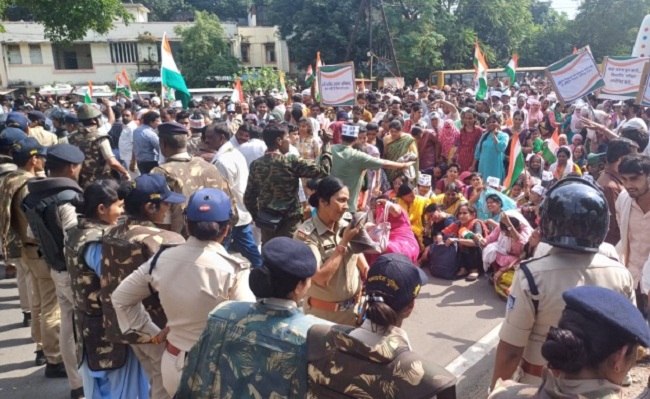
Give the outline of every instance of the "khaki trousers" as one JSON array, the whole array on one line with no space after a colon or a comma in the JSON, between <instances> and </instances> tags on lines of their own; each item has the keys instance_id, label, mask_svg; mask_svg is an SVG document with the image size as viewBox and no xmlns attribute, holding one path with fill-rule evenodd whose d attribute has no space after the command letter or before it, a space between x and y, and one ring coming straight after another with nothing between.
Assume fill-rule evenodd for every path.
<instances>
[{"instance_id":1,"label":"khaki trousers","mask_svg":"<svg viewBox=\"0 0 650 399\"><path fill-rule=\"evenodd\" d=\"M8 263L16 266L17 273L16 275L20 306L22 312L31 312L32 288L32 278L27 266L23 263L21 258L10 258Z\"/></svg>"},{"instance_id":2,"label":"khaki trousers","mask_svg":"<svg viewBox=\"0 0 650 399\"><path fill-rule=\"evenodd\" d=\"M175 395L179 385L185 361L186 353L185 351L180 351L176 357L166 350L165 350L162 356L161 367L162 378L164 387L167 393L171 396Z\"/></svg>"},{"instance_id":3,"label":"khaki trousers","mask_svg":"<svg viewBox=\"0 0 650 399\"><path fill-rule=\"evenodd\" d=\"M62 362L59 344L60 313L55 286L50 274L50 271L45 260L39 257L36 247L30 246L22 247L22 262L26 265L30 272L32 277L32 301L31 305L32 323L32 337L37 343L37 349L42 349L47 359L47 362L51 364L58 364Z\"/></svg>"},{"instance_id":4,"label":"khaki trousers","mask_svg":"<svg viewBox=\"0 0 650 399\"><path fill-rule=\"evenodd\" d=\"M55 285L57 298L61 314L61 318L59 338L60 349L70 387L73 390L83 386L83 382L77 366L76 347L74 336L74 302L70 276L67 271L58 272L51 269L51 276Z\"/></svg>"},{"instance_id":5,"label":"khaki trousers","mask_svg":"<svg viewBox=\"0 0 650 399\"><path fill-rule=\"evenodd\" d=\"M142 344L130 345L148 376L150 381L150 398L155 399L171 399L172 395L168 394L163 384L163 380L161 370L161 363L163 355L165 351L165 343L161 344Z\"/></svg>"}]
</instances>

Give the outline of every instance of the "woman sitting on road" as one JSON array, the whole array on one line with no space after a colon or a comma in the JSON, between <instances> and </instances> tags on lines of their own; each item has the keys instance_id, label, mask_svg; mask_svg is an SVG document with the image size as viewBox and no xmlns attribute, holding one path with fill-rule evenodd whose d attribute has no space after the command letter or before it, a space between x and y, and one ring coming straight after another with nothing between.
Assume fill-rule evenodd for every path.
<instances>
[{"instance_id":1,"label":"woman sitting on road","mask_svg":"<svg viewBox=\"0 0 650 399\"><path fill-rule=\"evenodd\" d=\"M521 213L515 210L511 211L503 212L498 226L486 237L478 240L483 248L482 254L484 267L486 272L493 268L494 272L493 281L497 292L503 299L507 298L514 273L514 269L519 263L524 252L524 247L528 241L531 235L533 230Z\"/></svg>"},{"instance_id":2,"label":"woman sitting on road","mask_svg":"<svg viewBox=\"0 0 650 399\"><path fill-rule=\"evenodd\" d=\"M455 214L458 207L461 203L468 202L465 198L460 192L461 188L455 183L449 183L445 188L444 194L440 194L432 197L432 202L442 206L444 213Z\"/></svg>"},{"instance_id":3,"label":"woman sitting on road","mask_svg":"<svg viewBox=\"0 0 650 399\"><path fill-rule=\"evenodd\" d=\"M391 227L388 245L386 249L383 253L400 253L406 255L413 263L417 262L419 251L419 244L413 232L409 218L408 213L398 205L389 200L386 196L381 196L376 199L375 221L383 221L385 216ZM368 260L368 264L372 264L379 256L366 254L366 259ZM385 211L388 213L384 216Z\"/></svg>"},{"instance_id":4,"label":"woman sitting on road","mask_svg":"<svg viewBox=\"0 0 650 399\"><path fill-rule=\"evenodd\" d=\"M477 218L477 211L475 207L467 203L460 205L456 214L458 221L445 228L442 232L443 237L446 237L445 245L449 246L453 244L458 244L458 255L457 262L460 266L456 275L458 279L465 277L467 281L476 281L482 268L482 258L480 242L479 240L487 235L488 231L484 223Z\"/></svg>"}]
</instances>

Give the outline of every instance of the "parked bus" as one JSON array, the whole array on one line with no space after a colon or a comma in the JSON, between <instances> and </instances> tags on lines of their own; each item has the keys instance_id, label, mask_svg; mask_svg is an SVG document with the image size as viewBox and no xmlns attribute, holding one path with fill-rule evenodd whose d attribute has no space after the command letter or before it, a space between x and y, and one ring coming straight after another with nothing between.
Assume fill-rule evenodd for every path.
<instances>
[{"instance_id":1,"label":"parked bus","mask_svg":"<svg viewBox=\"0 0 650 399\"><path fill-rule=\"evenodd\" d=\"M472 68L465 70L457 70L437 71L430 74L430 85L435 85L440 88L446 84L451 85L454 83L460 83L466 86L472 87L474 83L475 72ZM517 69L516 73L518 82L523 81L527 74L531 77L544 77L546 67L522 67ZM488 81L491 81L496 78L506 81L508 78L507 74L501 69L488 69Z\"/></svg>"}]
</instances>

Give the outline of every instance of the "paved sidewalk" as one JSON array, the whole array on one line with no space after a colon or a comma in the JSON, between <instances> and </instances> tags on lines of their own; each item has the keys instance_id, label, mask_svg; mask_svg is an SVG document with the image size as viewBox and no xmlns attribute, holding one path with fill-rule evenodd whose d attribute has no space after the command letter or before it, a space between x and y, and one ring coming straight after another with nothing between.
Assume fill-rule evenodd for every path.
<instances>
[{"instance_id":1,"label":"paved sidewalk","mask_svg":"<svg viewBox=\"0 0 650 399\"><path fill-rule=\"evenodd\" d=\"M18 292L15 279L0 279L0 398L7 399L37 399L41 398L56 399L65 399L70 398L70 389L67 383L67 379L45 379L44 374L44 366L38 367L34 365L35 352L35 345L31 339L29 327L22 327L22 315L19 304ZM4 266L0 265L0 278L4 278Z\"/></svg>"}]
</instances>

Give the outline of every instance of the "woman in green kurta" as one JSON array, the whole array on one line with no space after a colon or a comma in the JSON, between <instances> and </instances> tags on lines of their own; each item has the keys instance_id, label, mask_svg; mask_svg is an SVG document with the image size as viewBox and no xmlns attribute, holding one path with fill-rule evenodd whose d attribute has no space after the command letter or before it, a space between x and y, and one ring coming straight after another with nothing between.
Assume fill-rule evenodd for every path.
<instances>
[{"instance_id":1,"label":"woman in green kurta","mask_svg":"<svg viewBox=\"0 0 650 399\"><path fill-rule=\"evenodd\" d=\"M417 145L414 138L409 134L402 131L402 123L396 119L389 123L389 135L384 138L384 152L383 157L386 159L397 162L399 158L408 153L412 153L418 156ZM393 181L398 175L404 172L397 170L384 169L390 181ZM416 160L414 166L416 174L413 178L417 179L417 174L419 170L419 160Z\"/></svg>"}]
</instances>

